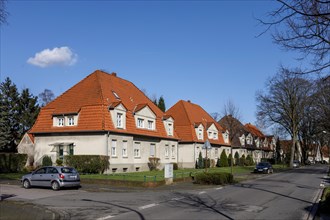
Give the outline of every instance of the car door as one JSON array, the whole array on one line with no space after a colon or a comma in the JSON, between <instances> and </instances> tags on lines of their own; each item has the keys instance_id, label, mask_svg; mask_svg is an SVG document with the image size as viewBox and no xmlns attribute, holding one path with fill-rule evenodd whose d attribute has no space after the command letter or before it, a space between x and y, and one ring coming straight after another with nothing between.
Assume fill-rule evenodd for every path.
<instances>
[{"instance_id":1,"label":"car door","mask_svg":"<svg viewBox=\"0 0 330 220\"><path fill-rule=\"evenodd\" d=\"M37 170L32 174L31 181L31 185L36 186L46 186L45 180L45 176L47 171L47 169L48 168L44 167L42 168L41 168Z\"/></svg>"},{"instance_id":2,"label":"car door","mask_svg":"<svg viewBox=\"0 0 330 220\"><path fill-rule=\"evenodd\" d=\"M48 167L47 172L47 176L48 186L51 186L51 183L52 181L57 179L58 177L58 173L59 173L57 169L58 168L52 167Z\"/></svg>"}]
</instances>

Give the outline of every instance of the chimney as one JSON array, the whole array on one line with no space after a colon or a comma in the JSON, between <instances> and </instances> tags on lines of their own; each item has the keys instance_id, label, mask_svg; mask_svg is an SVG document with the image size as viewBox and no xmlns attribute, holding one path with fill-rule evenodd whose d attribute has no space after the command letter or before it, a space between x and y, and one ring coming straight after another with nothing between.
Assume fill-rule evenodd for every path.
<instances>
[{"instance_id":1,"label":"chimney","mask_svg":"<svg viewBox=\"0 0 330 220\"><path fill-rule=\"evenodd\" d=\"M187 100L188 103L191 103L191 100Z\"/></svg>"},{"instance_id":2,"label":"chimney","mask_svg":"<svg viewBox=\"0 0 330 220\"><path fill-rule=\"evenodd\" d=\"M110 74L115 77L117 77L117 73L113 72Z\"/></svg>"}]
</instances>

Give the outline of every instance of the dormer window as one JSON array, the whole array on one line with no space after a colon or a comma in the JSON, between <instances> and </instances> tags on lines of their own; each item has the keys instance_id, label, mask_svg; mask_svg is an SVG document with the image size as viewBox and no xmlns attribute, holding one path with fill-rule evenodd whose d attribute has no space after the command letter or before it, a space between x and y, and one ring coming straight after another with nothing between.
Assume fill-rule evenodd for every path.
<instances>
[{"instance_id":1,"label":"dormer window","mask_svg":"<svg viewBox=\"0 0 330 220\"><path fill-rule=\"evenodd\" d=\"M117 128L123 128L123 114L121 113L117 113L117 115L116 119L117 119L116 121L117 123L116 122Z\"/></svg>"},{"instance_id":2,"label":"dormer window","mask_svg":"<svg viewBox=\"0 0 330 220\"><path fill-rule=\"evenodd\" d=\"M73 116L69 116L68 119L68 126L74 126L75 124L74 117Z\"/></svg>"},{"instance_id":3,"label":"dormer window","mask_svg":"<svg viewBox=\"0 0 330 220\"><path fill-rule=\"evenodd\" d=\"M218 135L215 131L213 134L213 139L216 139L214 140L218 139Z\"/></svg>"},{"instance_id":4,"label":"dormer window","mask_svg":"<svg viewBox=\"0 0 330 220\"><path fill-rule=\"evenodd\" d=\"M144 128L144 119L140 118L138 118L137 121L137 127L140 128Z\"/></svg>"},{"instance_id":5,"label":"dormer window","mask_svg":"<svg viewBox=\"0 0 330 220\"><path fill-rule=\"evenodd\" d=\"M198 130L198 139L203 139L203 131L200 127Z\"/></svg>"},{"instance_id":6,"label":"dormer window","mask_svg":"<svg viewBox=\"0 0 330 220\"><path fill-rule=\"evenodd\" d=\"M150 130L154 130L154 121L148 120L148 129Z\"/></svg>"},{"instance_id":7,"label":"dormer window","mask_svg":"<svg viewBox=\"0 0 330 220\"><path fill-rule=\"evenodd\" d=\"M64 126L64 117L59 117L58 120L58 126L62 126L60 127Z\"/></svg>"},{"instance_id":8,"label":"dormer window","mask_svg":"<svg viewBox=\"0 0 330 220\"><path fill-rule=\"evenodd\" d=\"M168 125L168 135L171 136L173 135L173 126L170 122Z\"/></svg>"}]
</instances>

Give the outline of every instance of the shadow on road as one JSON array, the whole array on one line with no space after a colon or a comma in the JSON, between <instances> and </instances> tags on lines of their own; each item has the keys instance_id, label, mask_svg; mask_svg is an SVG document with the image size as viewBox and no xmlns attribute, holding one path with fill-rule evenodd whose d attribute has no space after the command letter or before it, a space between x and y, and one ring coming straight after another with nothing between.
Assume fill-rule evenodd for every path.
<instances>
[{"instance_id":1,"label":"shadow on road","mask_svg":"<svg viewBox=\"0 0 330 220\"><path fill-rule=\"evenodd\" d=\"M82 199L82 201L93 202L98 203L105 204L117 207L128 210L134 212L138 215L141 220L145 220L144 216L138 211L134 209L120 205L108 202L99 201L88 199Z\"/></svg>"}]
</instances>

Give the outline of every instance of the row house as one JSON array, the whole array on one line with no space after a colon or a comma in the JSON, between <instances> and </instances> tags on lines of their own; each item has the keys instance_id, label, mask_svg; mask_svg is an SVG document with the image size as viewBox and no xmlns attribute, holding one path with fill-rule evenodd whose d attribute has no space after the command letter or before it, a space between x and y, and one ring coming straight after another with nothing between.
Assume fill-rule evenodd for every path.
<instances>
[{"instance_id":1,"label":"row house","mask_svg":"<svg viewBox=\"0 0 330 220\"><path fill-rule=\"evenodd\" d=\"M127 172L148 170L149 157L156 157L160 159L160 169L167 163L178 162L178 137L174 131L175 122L172 117L166 115L141 91L131 82L117 77L116 73L109 74L102 71L95 71L44 107L41 110L34 125L18 148L19 152L27 152L33 160L35 165L41 164L45 154L51 157L54 164L57 159L62 159L66 155L109 155L110 165L108 172Z\"/></svg>"},{"instance_id":2,"label":"row house","mask_svg":"<svg viewBox=\"0 0 330 220\"><path fill-rule=\"evenodd\" d=\"M178 166L184 168L194 168L200 152L202 153L203 158L207 157L216 162L223 149L229 154L230 148L229 136L228 132L219 125L202 107L189 101L180 100L167 111L166 114L171 115L175 122L175 130L179 138L178 151ZM205 149L203 144L208 140L211 146L209 149Z\"/></svg>"},{"instance_id":3,"label":"row house","mask_svg":"<svg viewBox=\"0 0 330 220\"><path fill-rule=\"evenodd\" d=\"M262 158L275 159L276 143L277 139L273 136L265 136L256 126L249 123L244 125L237 119L231 115L227 115L222 118L218 122L221 126L228 130L232 130L233 136L231 138L231 142L233 150L233 156L237 152L240 157L244 155L246 156L249 155L253 158L254 162L260 162Z\"/></svg>"}]
</instances>

